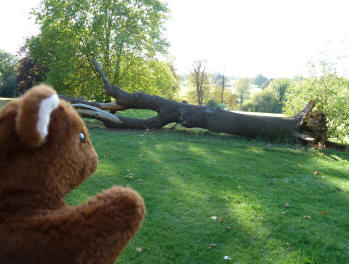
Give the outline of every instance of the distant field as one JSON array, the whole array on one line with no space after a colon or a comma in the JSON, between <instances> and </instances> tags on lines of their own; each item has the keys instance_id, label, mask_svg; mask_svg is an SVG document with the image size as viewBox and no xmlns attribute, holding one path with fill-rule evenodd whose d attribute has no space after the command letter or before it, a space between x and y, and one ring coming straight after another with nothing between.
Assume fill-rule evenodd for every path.
<instances>
[{"instance_id":1,"label":"distant field","mask_svg":"<svg viewBox=\"0 0 349 264\"><path fill-rule=\"evenodd\" d=\"M239 113L240 113L252 115L267 116L280 116L278 117L282 116L281 117L285 115L281 114L270 113L254 112L248 112L238 111L234 111L232 112Z\"/></svg>"}]
</instances>

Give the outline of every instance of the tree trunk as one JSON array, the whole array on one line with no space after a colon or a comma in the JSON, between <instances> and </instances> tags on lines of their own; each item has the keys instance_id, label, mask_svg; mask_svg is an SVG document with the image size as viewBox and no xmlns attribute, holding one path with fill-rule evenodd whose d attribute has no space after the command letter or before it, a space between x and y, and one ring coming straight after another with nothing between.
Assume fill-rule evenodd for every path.
<instances>
[{"instance_id":1,"label":"tree trunk","mask_svg":"<svg viewBox=\"0 0 349 264\"><path fill-rule=\"evenodd\" d=\"M309 102L302 112L292 117L263 116L239 113L222 110L217 108L198 106L185 103L181 103L161 97L140 92L132 93L128 93L124 91L117 86L111 85L99 65L95 60L91 60L97 70L101 76L105 85L105 91L107 95L114 97L116 101L108 104L98 103L88 103L80 99L74 99L64 98L71 101L78 111L83 116L95 118L101 120L107 128L128 129L159 129L168 124L173 122L178 123L188 128L199 127L215 132L253 137L260 136L275 138L282 136L290 137L305 141L326 142L326 121L323 114L316 112L311 112L316 102ZM158 115L154 117L146 119L138 119L128 118L114 115L98 109L108 110L112 112L121 111L127 109L148 109L156 111Z\"/></svg>"}]
</instances>

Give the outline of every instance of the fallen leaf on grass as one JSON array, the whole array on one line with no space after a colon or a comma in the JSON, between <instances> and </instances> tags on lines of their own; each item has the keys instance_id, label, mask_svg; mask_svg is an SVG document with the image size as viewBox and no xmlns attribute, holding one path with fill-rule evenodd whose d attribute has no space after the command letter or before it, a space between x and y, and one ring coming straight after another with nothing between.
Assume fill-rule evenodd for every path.
<instances>
[{"instance_id":1,"label":"fallen leaf on grass","mask_svg":"<svg viewBox=\"0 0 349 264\"><path fill-rule=\"evenodd\" d=\"M287 211L283 211L280 213L284 215L288 213Z\"/></svg>"},{"instance_id":2,"label":"fallen leaf on grass","mask_svg":"<svg viewBox=\"0 0 349 264\"><path fill-rule=\"evenodd\" d=\"M304 215L304 218L307 219L311 219L311 216L307 215Z\"/></svg>"},{"instance_id":3,"label":"fallen leaf on grass","mask_svg":"<svg viewBox=\"0 0 349 264\"><path fill-rule=\"evenodd\" d=\"M321 214L323 215L327 215L329 214L325 211L322 211Z\"/></svg>"},{"instance_id":4,"label":"fallen leaf on grass","mask_svg":"<svg viewBox=\"0 0 349 264\"><path fill-rule=\"evenodd\" d=\"M315 175L319 175L322 174L318 171L315 171L314 174Z\"/></svg>"},{"instance_id":5,"label":"fallen leaf on grass","mask_svg":"<svg viewBox=\"0 0 349 264\"><path fill-rule=\"evenodd\" d=\"M213 216L210 218L216 221L221 222L222 220L223 219L216 217L218 216Z\"/></svg>"},{"instance_id":6,"label":"fallen leaf on grass","mask_svg":"<svg viewBox=\"0 0 349 264\"><path fill-rule=\"evenodd\" d=\"M290 208L289 203L285 203L284 206L285 208L289 208L289 206Z\"/></svg>"},{"instance_id":7,"label":"fallen leaf on grass","mask_svg":"<svg viewBox=\"0 0 349 264\"><path fill-rule=\"evenodd\" d=\"M227 260L231 260L231 257L227 256L223 256L225 257L222 259Z\"/></svg>"},{"instance_id":8,"label":"fallen leaf on grass","mask_svg":"<svg viewBox=\"0 0 349 264\"><path fill-rule=\"evenodd\" d=\"M138 247L136 249L137 254L138 252L139 254L142 250L142 248Z\"/></svg>"},{"instance_id":9,"label":"fallen leaf on grass","mask_svg":"<svg viewBox=\"0 0 349 264\"><path fill-rule=\"evenodd\" d=\"M210 243L209 247L208 245L208 249L209 251L212 247L216 247L216 244L214 243Z\"/></svg>"}]
</instances>

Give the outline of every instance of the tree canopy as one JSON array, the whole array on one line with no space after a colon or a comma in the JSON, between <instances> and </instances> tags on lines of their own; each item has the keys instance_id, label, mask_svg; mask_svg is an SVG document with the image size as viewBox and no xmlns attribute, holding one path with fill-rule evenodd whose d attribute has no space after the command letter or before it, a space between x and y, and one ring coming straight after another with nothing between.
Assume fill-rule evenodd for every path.
<instances>
[{"instance_id":1,"label":"tree canopy","mask_svg":"<svg viewBox=\"0 0 349 264\"><path fill-rule=\"evenodd\" d=\"M289 88L293 81L289 79L283 78L279 78L281 79L276 79L272 81L266 89L271 91L274 95L278 101L281 106L282 106L285 100L285 96L288 88Z\"/></svg>"},{"instance_id":2,"label":"tree canopy","mask_svg":"<svg viewBox=\"0 0 349 264\"><path fill-rule=\"evenodd\" d=\"M253 78L252 82L259 87L261 87L264 82L268 80L266 77L261 74L258 75L254 78Z\"/></svg>"},{"instance_id":3,"label":"tree canopy","mask_svg":"<svg viewBox=\"0 0 349 264\"><path fill-rule=\"evenodd\" d=\"M195 98L198 105L202 106L203 105L208 101L212 86L210 81L210 77L206 70L207 62L208 61L202 60L195 60L193 63L191 72L189 76L188 75L188 80L191 87L195 89L190 92L189 98Z\"/></svg>"},{"instance_id":4,"label":"tree canopy","mask_svg":"<svg viewBox=\"0 0 349 264\"><path fill-rule=\"evenodd\" d=\"M234 84L234 92L236 95L238 99L239 104L239 108L242 109L243 102L247 99L248 99L250 95L251 83L251 79L246 77L244 78L237 78Z\"/></svg>"},{"instance_id":5,"label":"tree canopy","mask_svg":"<svg viewBox=\"0 0 349 264\"><path fill-rule=\"evenodd\" d=\"M317 110L325 114L327 120L328 136L329 138L333 138L342 141L349 135L349 81L342 77L337 76L334 72L323 72L324 75L320 77L314 76L298 82L294 82L287 91L286 96L285 106L283 110L286 114L291 115L295 114L304 104L310 101L315 101Z\"/></svg>"},{"instance_id":6,"label":"tree canopy","mask_svg":"<svg viewBox=\"0 0 349 264\"><path fill-rule=\"evenodd\" d=\"M51 83L59 92L72 96L84 96L90 99L103 99L104 95L101 90L95 88L103 84L94 74L89 59L93 57L101 62L102 67L110 81L126 90L131 89L145 90L153 94L166 95L171 94L176 85L176 81L168 65L155 59L158 55L165 55L168 44L163 35L164 26L169 12L166 4L159 0L150 1L146 0L93 0L89 1L81 0L72 1L66 0L43 0L38 8L33 11L41 31L39 35L31 39L28 43L30 55L40 63L49 68L47 75L47 82ZM163 76L161 81L158 77Z\"/></svg>"},{"instance_id":7,"label":"tree canopy","mask_svg":"<svg viewBox=\"0 0 349 264\"><path fill-rule=\"evenodd\" d=\"M5 97L13 97L15 93L17 84L16 79L16 75L14 71L14 69L17 63L17 57L13 55L4 51L0 50L0 96Z\"/></svg>"}]
</instances>

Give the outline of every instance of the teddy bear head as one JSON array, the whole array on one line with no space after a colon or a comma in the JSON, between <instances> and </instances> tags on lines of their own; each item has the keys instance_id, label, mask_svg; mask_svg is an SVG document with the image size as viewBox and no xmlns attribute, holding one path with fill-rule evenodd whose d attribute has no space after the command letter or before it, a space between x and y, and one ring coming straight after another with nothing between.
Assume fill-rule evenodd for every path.
<instances>
[{"instance_id":1,"label":"teddy bear head","mask_svg":"<svg viewBox=\"0 0 349 264\"><path fill-rule=\"evenodd\" d=\"M0 111L0 209L18 210L47 209L55 209L63 206L63 197L96 170L98 162L98 158L89 138L85 124L69 103L59 99L55 91L48 86L42 85L33 88L20 98L11 102Z\"/></svg>"}]
</instances>

